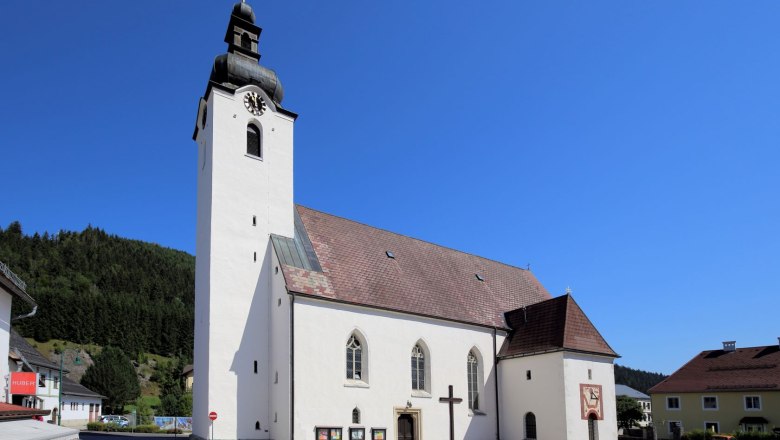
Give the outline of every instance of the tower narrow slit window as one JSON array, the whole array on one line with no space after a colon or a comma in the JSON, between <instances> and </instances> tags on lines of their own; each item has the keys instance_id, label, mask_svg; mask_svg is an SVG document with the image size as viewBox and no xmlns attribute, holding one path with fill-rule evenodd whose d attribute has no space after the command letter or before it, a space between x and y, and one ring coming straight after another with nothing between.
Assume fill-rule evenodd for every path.
<instances>
[{"instance_id":1,"label":"tower narrow slit window","mask_svg":"<svg viewBox=\"0 0 780 440\"><path fill-rule=\"evenodd\" d=\"M262 137L259 128L252 124L247 124L247 154L253 156L262 157Z\"/></svg>"},{"instance_id":2,"label":"tower narrow slit window","mask_svg":"<svg viewBox=\"0 0 780 440\"><path fill-rule=\"evenodd\" d=\"M425 390L425 354L419 344L418 344L413 347L411 355L412 385L412 390Z\"/></svg>"},{"instance_id":3,"label":"tower narrow slit window","mask_svg":"<svg viewBox=\"0 0 780 440\"><path fill-rule=\"evenodd\" d=\"M362 379L362 349L360 341L352 334L347 343L346 350L346 369L347 379L360 380Z\"/></svg>"},{"instance_id":4,"label":"tower narrow slit window","mask_svg":"<svg viewBox=\"0 0 780 440\"><path fill-rule=\"evenodd\" d=\"M467 375L468 397L468 401L469 409L473 410L477 410L479 407L478 368L479 364L476 356L473 351L469 351L467 358Z\"/></svg>"}]
</instances>

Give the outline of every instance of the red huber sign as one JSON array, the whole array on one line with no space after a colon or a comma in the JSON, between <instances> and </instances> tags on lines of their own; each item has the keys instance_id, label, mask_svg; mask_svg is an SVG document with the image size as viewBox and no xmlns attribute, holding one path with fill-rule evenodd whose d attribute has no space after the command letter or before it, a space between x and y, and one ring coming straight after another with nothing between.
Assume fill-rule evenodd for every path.
<instances>
[{"instance_id":1,"label":"red huber sign","mask_svg":"<svg viewBox=\"0 0 780 440\"><path fill-rule=\"evenodd\" d=\"M37 390L37 374L33 372L12 372L11 376L10 393L17 395L35 395Z\"/></svg>"},{"instance_id":2,"label":"red huber sign","mask_svg":"<svg viewBox=\"0 0 780 440\"><path fill-rule=\"evenodd\" d=\"M213 411L209 413L209 418L211 421L215 421L217 418L217 413Z\"/></svg>"}]
</instances>

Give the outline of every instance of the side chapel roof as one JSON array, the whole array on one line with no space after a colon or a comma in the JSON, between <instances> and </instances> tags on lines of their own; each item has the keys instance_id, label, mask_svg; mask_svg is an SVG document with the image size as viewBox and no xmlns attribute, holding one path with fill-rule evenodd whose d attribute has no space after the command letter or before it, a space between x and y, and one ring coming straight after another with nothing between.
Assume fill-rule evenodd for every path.
<instances>
[{"instance_id":1,"label":"side chapel roof","mask_svg":"<svg viewBox=\"0 0 780 440\"><path fill-rule=\"evenodd\" d=\"M301 206L296 206L296 239L272 236L272 241L281 265L288 291L304 295L353 304L492 327L505 328L504 312L547 300L551 296L530 271L373 227Z\"/></svg>"},{"instance_id":2,"label":"side chapel roof","mask_svg":"<svg viewBox=\"0 0 780 440\"><path fill-rule=\"evenodd\" d=\"M506 313L506 320L511 330L499 353L499 357L507 358L531 355L563 350L619 357L604 339L569 293L561 296L510 311Z\"/></svg>"},{"instance_id":3,"label":"side chapel roof","mask_svg":"<svg viewBox=\"0 0 780 440\"><path fill-rule=\"evenodd\" d=\"M649 390L650 394L667 393L733 391L780 391L780 347L776 345L754 347L738 348L733 351L715 350L704 351L697 355L673 374Z\"/></svg>"}]
</instances>

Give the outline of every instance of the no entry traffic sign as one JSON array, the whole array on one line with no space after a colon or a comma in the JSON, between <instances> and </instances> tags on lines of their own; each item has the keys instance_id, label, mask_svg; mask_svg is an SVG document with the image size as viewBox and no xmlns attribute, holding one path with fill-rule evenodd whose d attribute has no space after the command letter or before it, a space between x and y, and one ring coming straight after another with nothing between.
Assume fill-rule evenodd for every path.
<instances>
[{"instance_id":1,"label":"no entry traffic sign","mask_svg":"<svg viewBox=\"0 0 780 440\"><path fill-rule=\"evenodd\" d=\"M213 411L209 413L209 418L211 421L215 421L217 418L217 413Z\"/></svg>"}]
</instances>

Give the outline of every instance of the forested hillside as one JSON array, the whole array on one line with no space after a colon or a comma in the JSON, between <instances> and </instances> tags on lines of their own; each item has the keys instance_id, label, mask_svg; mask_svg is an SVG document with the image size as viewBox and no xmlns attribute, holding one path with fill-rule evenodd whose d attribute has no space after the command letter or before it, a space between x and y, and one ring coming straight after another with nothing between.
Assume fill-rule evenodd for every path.
<instances>
[{"instance_id":1,"label":"forested hillside","mask_svg":"<svg viewBox=\"0 0 780 440\"><path fill-rule=\"evenodd\" d=\"M614 368L615 376L615 383L626 385L634 389L643 393L648 394L648 390L655 385L659 383L668 376L658 373L653 373L622 366L616 364Z\"/></svg>"},{"instance_id":2,"label":"forested hillside","mask_svg":"<svg viewBox=\"0 0 780 440\"><path fill-rule=\"evenodd\" d=\"M143 242L110 235L98 228L88 227L82 232L61 231L52 235L24 235L20 224L14 221L5 229L0 228L0 259L27 283L27 291L40 305L35 317L14 322L14 328L23 335L41 341L56 338L81 343L93 343L104 346L112 345L120 347L132 357L141 352L191 357L193 345L194 289L194 257L186 253ZM21 301L13 301L13 315L29 312L29 307Z\"/></svg>"}]
</instances>

